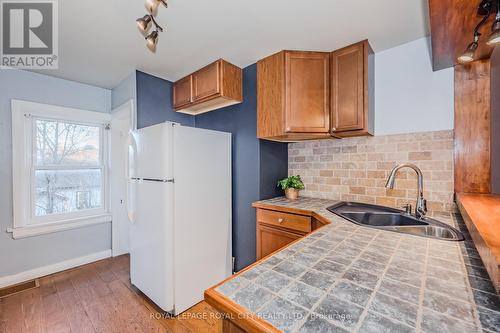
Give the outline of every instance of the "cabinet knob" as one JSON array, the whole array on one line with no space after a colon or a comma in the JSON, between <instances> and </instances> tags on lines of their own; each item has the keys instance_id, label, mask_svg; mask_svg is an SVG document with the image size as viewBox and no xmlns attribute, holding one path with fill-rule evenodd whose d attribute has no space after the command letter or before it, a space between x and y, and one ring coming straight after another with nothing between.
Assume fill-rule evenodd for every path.
<instances>
[{"instance_id":1,"label":"cabinet knob","mask_svg":"<svg viewBox=\"0 0 500 333\"><path fill-rule=\"evenodd\" d=\"M334 127L333 126L331 130L332 132L336 131L336 128Z\"/></svg>"},{"instance_id":2,"label":"cabinet knob","mask_svg":"<svg viewBox=\"0 0 500 333\"><path fill-rule=\"evenodd\" d=\"M279 223L283 223L284 221L284 219L283 218L279 218L278 221Z\"/></svg>"}]
</instances>

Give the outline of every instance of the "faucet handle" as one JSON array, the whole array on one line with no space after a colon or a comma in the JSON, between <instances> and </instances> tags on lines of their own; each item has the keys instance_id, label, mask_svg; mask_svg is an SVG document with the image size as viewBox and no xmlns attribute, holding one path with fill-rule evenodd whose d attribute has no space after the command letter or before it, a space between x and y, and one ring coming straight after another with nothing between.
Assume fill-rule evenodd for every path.
<instances>
[{"instance_id":1,"label":"faucet handle","mask_svg":"<svg viewBox=\"0 0 500 333\"><path fill-rule=\"evenodd\" d=\"M412 205L409 203L405 204L407 205L402 206L402 209L403 207L406 213L407 214L411 214L412 212Z\"/></svg>"}]
</instances>

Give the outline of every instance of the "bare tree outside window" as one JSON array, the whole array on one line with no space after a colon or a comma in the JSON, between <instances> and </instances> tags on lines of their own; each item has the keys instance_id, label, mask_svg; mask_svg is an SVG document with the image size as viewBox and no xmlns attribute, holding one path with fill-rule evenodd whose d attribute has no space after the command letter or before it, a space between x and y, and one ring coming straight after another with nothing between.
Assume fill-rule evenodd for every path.
<instances>
[{"instance_id":1,"label":"bare tree outside window","mask_svg":"<svg viewBox=\"0 0 500 333\"><path fill-rule=\"evenodd\" d=\"M34 212L35 216L43 216L51 214L72 212L87 209L98 208L102 206L101 194L102 190L102 173L100 153L101 135L101 127L96 126L49 120L37 119L34 123L35 138L34 147L35 169L35 185Z\"/></svg>"}]
</instances>

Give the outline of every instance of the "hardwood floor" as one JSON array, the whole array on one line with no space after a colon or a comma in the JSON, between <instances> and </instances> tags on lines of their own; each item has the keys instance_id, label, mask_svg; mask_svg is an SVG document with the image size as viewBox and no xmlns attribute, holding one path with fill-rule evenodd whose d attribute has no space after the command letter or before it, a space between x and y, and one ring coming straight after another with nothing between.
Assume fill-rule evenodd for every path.
<instances>
[{"instance_id":1,"label":"hardwood floor","mask_svg":"<svg viewBox=\"0 0 500 333\"><path fill-rule=\"evenodd\" d=\"M45 277L40 279L40 287L0 299L0 333L41 332L51 333L68 332L170 332L180 333L201 332L219 332L223 322L217 318L215 310L205 302L199 303L176 318L169 318L130 284L129 269L129 255L108 259Z\"/></svg>"}]
</instances>

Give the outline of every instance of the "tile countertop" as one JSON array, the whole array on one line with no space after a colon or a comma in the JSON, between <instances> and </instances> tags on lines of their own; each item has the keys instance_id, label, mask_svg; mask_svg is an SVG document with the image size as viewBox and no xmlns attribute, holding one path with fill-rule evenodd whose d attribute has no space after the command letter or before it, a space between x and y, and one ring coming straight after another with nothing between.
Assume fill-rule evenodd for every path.
<instances>
[{"instance_id":1,"label":"tile countertop","mask_svg":"<svg viewBox=\"0 0 500 333\"><path fill-rule=\"evenodd\" d=\"M487 274L460 216L456 214L441 214L433 217L459 228L466 236L466 242L451 242L373 229L356 225L326 210L335 201L302 197L294 202L281 197L258 203L311 211L332 222L327 225L232 277L213 290L284 332L465 332L500 332L500 301L492 286Z\"/></svg>"}]
</instances>

